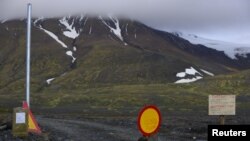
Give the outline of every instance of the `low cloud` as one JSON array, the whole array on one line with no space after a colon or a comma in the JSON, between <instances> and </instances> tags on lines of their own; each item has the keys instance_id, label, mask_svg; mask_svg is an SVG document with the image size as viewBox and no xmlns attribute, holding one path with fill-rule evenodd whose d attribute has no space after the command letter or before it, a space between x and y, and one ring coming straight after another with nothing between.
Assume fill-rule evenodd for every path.
<instances>
[{"instance_id":1,"label":"low cloud","mask_svg":"<svg viewBox=\"0 0 250 141\"><path fill-rule=\"evenodd\" d=\"M245 37L247 33L250 33L250 0L0 0L0 20L22 18L26 18L26 11L27 3L32 3L33 7L33 17L58 17L66 15L72 15L82 13L86 14L103 15L112 13L116 15L123 16L141 21L142 22L155 28L167 30L178 30L196 33L200 33L206 36L205 33L209 36L211 34L215 34L214 32L218 31L217 36L219 38L219 33L228 32L232 34L244 34Z\"/></svg>"}]
</instances>

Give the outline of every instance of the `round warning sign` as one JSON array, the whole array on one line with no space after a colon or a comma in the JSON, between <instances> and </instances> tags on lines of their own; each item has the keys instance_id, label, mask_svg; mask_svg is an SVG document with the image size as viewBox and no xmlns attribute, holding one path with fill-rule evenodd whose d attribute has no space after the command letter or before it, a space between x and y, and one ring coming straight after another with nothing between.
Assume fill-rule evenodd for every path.
<instances>
[{"instance_id":1,"label":"round warning sign","mask_svg":"<svg viewBox=\"0 0 250 141\"><path fill-rule=\"evenodd\" d=\"M150 136L156 133L158 130L160 126L161 121L161 117L160 112L156 106L151 105L143 108L139 115L138 120L138 126L141 133L145 136Z\"/></svg>"}]
</instances>

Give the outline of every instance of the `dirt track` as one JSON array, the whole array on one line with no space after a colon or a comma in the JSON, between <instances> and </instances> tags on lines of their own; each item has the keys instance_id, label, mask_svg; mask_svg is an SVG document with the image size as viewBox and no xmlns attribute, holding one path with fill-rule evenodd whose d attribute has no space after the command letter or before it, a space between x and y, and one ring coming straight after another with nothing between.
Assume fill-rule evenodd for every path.
<instances>
[{"instance_id":1,"label":"dirt track","mask_svg":"<svg viewBox=\"0 0 250 141\"><path fill-rule=\"evenodd\" d=\"M136 122L136 117L82 117L78 117L70 115L64 116L56 114L57 115L45 116L35 116L43 132L41 136L34 135L30 135L27 140L22 140L11 137L11 130L5 131L4 132L0 131L0 141L137 141L140 136L140 132L138 130ZM212 124L218 124L218 117L214 116L211 117L207 116L196 116L192 115L188 116L185 116L167 116L163 120L161 127L157 136L158 141L205 141L207 137L207 125ZM248 124L250 121L248 114L244 116L228 116L226 119L226 124ZM149 141L155 141L157 140L152 139Z\"/></svg>"},{"instance_id":2,"label":"dirt track","mask_svg":"<svg viewBox=\"0 0 250 141\"><path fill-rule=\"evenodd\" d=\"M84 140L89 141L98 141L103 140L116 141L120 140L129 141L135 141L140 136L138 131L127 127L119 127L95 122L87 121L67 120L60 119L42 118L38 118L39 123L46 129L48 130L52 140L69 140L80 141Z\"/></svg>"},{"instance_id":3,"label":"dirt track","mask_svg":"<svg viewBox=\"0 0 250 141\"><path fill-rule=\"evenodd\" d=\"M137 141L140 136L141 136L134 119L108 119L104 118L94 119L78 119L80 120L65 119L43 118L37 118L39 123L45 131L47 131L50 139L54 141L95 141ZM197 129L183 127L179 127L173 128L172 124L176 122L172 123L168 123L170 129L166 129L166 125L163 124L160 132L157 137L151 138L151 141L157 141L154 139L158 138L158 141L194 141L192 140L199 141L204 141L205 136L206 128L197 127ZM180 119L174 119L179 121ZM179 123L182 124L182 122Z\"/></svg>"},{"instance_id":4,"label":"dirt track","mask_svg":"<svg viewBox=\"0 0 250 141\"><path fill-rule=\"evenodd\" d=\"M137 141L141 135L138 130L136 122L136 118L121 118L116 117L110 118L105 117L93 118L86 118L82 117L80 118L68 116L65 117L63 116L54 115L50 117L35 116L42 130L42 135L38 135L30 134L28 138L24 140L12 137L11 130L0 132L0 141ZM183 120L183 118L173 118L173 120L167 122L163 122L160 131L158 135L150 139L150 141L194 141L192 140L200 141L204 141L205 128L201 128L196 126L190 126L193 128L189 128L180 125L186 124L187 120ZM177 121L180 126L176 126ZM158 138L158 140L155 139Z\"/></svg>"}]
</instances>

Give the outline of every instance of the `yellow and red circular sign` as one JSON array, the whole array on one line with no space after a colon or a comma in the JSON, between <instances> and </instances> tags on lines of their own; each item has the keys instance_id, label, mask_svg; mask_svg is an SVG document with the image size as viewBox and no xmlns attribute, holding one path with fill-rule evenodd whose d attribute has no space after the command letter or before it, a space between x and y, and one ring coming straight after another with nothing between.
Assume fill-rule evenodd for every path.
<instances>
[{"instance_id":1,"label":"yellow and red circular sign","mask_svg":"<svg viewBox=\"0 0 250 141\"><path fill-rule=\"evenodd\" d=\"M138 117L138 126L141 133L145 136L150 136L158 132L161 122L161 115L159 110L156 106L150 105L151 106L147 106L142 109Z\"/></svg>"}]
</instances>

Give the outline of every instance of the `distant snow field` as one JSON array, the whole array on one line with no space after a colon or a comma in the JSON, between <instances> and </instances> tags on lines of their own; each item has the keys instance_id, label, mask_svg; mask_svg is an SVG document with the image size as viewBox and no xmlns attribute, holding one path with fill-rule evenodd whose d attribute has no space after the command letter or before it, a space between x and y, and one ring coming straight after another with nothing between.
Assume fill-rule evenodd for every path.
<instances>
[{"instance_id":1,"label":"distant snow field","mask_svg":"<svg viewBox=\"0 0 250 141\"><path fill-rule=\"evenodd\" d=\"M250 45L244 44L239 44L226 42L215 40L207 39L197 36L193 34L187 34L179 32L172 32L173 34L178 36L187 40L193 44L200 44L210 48L212 48L219 51L223 51L226 55L232 59L237 59L236 55L243 57L248 57L245 55L250 54Z\"/></svg>"}]
</instances>

